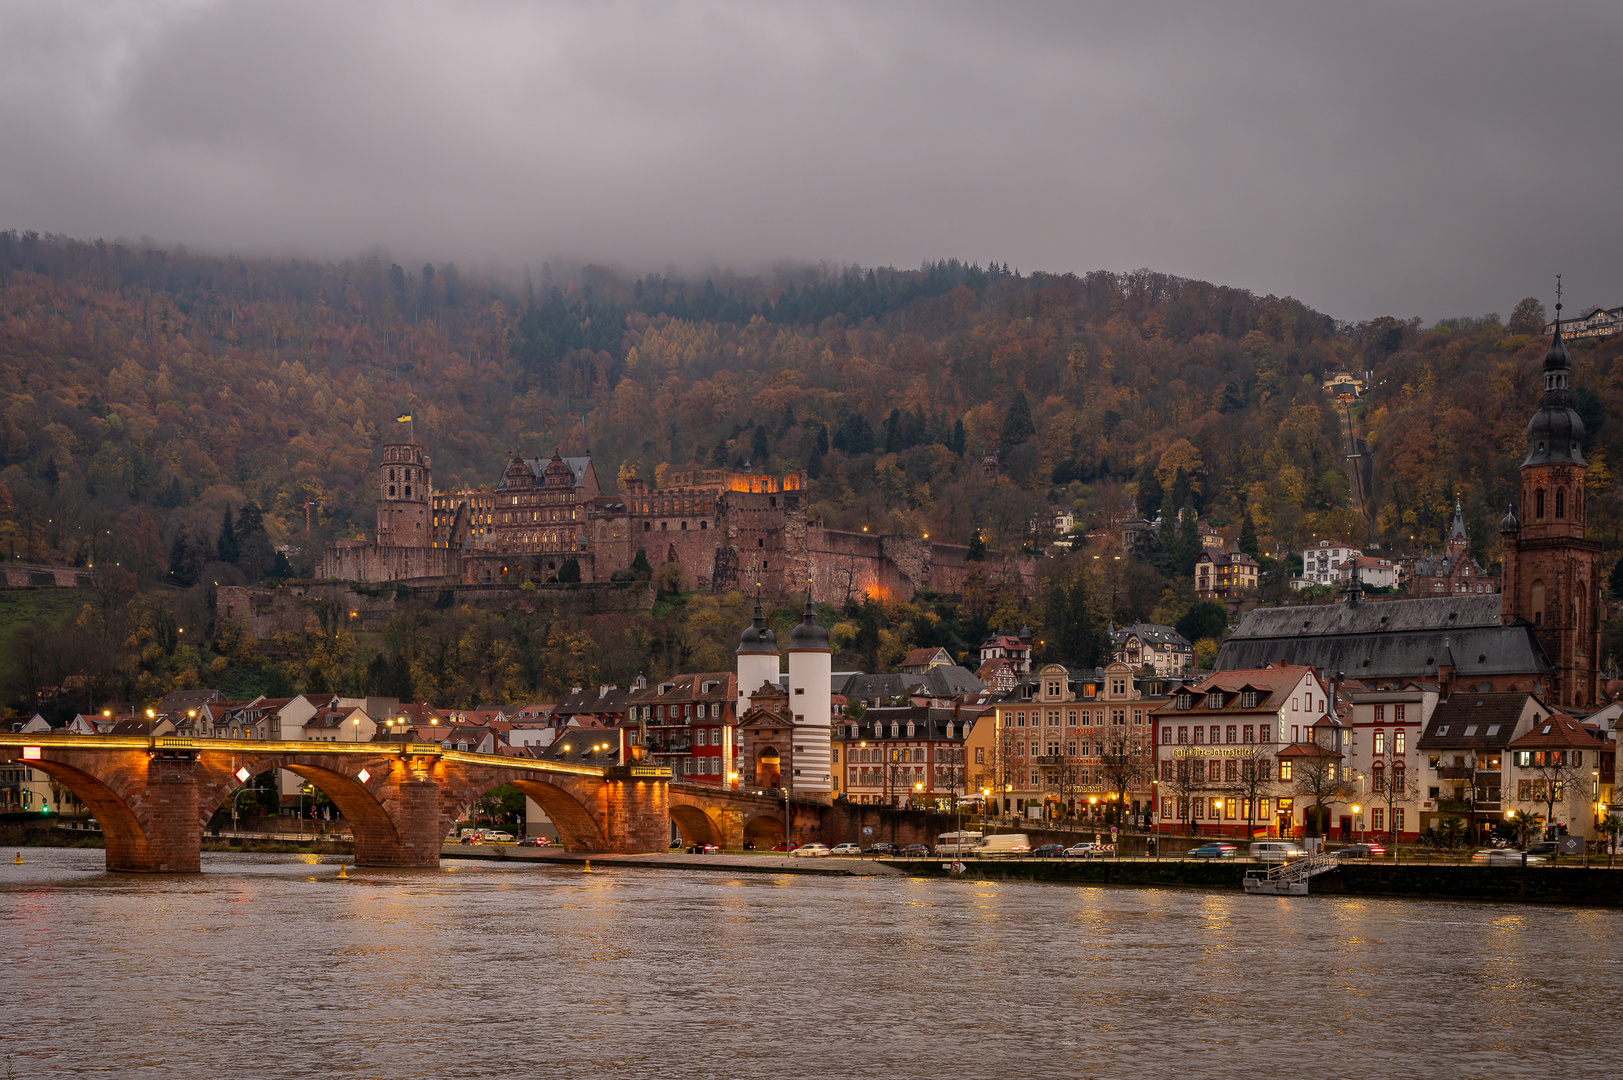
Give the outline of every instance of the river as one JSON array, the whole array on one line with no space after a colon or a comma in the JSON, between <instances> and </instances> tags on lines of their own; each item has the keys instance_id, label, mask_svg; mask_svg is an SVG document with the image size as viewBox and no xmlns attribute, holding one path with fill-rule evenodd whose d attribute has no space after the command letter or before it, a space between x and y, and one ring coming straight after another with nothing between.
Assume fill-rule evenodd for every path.
<instances>
[{"instance_id":1,"label":"river","mask_svg":"<svg viewBox=\"0 0 1623 1080\"><path fill-rule=\"evenodd\" d=\"M71 1077L1022 1077L1616 1077L1622 1055L1623 911L1075 886L1046 884L602 869L590 876L569 868L449 861L438 871L359 871L339 882L336 858L205 853L203 876L106 875L100 850L25 849L25 866L0 865L0 1045L16 1080Z\"/></svg>"}]
</instances>

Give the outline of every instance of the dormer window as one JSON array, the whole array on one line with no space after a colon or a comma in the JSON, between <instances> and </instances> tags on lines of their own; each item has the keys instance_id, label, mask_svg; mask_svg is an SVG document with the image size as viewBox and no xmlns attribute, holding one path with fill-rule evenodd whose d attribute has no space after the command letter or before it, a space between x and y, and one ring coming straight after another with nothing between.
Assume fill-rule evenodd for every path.
<instances>
[{"instance_id":1,"label":"dormer window","mask_svg":"<svg viewBox=\"0 0 1623 1080\"><path fill-rule=\"evenodd\" d=\"M1224 694L1220 691L1213 691L1206 695L1205 704L1206 707L1212 709L1221 709L1224 705Z\"/></svg>"},{"instance_id":2,"label":"dormer window","mask_svg":"<svg viewBox=\"0 0 1623 1080\"><path fill-rule=\"evenodd\" d=\"M1260 696L1259 692L1253 691L1244 691L1241 695L1241 707L1244 709L1253 709L1257 708L1260 702Z\"/></svg>"},{"instance_id":3,"label":"dormer window","mask_svg":"<svg viewBox=\"0 0 1623 1080\"><path fill-rule=\"evenodd\" d=\"M1193 702L1193 696L1188 694L1180 694L1177 699L1177 709L1182 710L1187 710L1192 708Z\"/></svg>"},{"instance_id":4,"label":"dormer window","mask_svg":"<svg viewBox=\"0 0 1623 1080\"><path fill-rule=\"evenodd\" d=\"M910 720L907 726L907 733L908 737L914 737L915 733L915 724Z\"/></svg>"}]
</instances>

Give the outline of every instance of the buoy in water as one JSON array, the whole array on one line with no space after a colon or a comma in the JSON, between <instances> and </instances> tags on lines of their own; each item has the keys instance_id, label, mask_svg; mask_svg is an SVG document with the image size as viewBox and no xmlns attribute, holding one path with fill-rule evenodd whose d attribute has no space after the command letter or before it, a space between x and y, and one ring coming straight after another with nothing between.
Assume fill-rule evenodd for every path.
<instances>
[{"instance_id":1,"label":"buoy in water","mask_svg":"<svg viewBox=\"0 0 1623 1080\"><path fill-rule=\"evenodd\" d=\"M588 874L593 873L591 868L589 859L586 859L584 865L583 872ZM19 860L20 862L20 855Z\"/></svg>"},{"instance_id":2,"label":"buoy in water","mask_svg":"<svg viewBox=\"0 0 1623 1080\"><path fill-rule=\"evenodd\" d=\"M348 880L348 876L346 872L346 869L342 864L336 878L340 880Z\"/></svg>"},{"instance_id":3,"label":"buoy in water","mask_svg":"<svg viewBox=\"0 0 1623 1080\"><path fill-rule=\"evenodd\" d=\"M20 850L15 854L14 865L23 865L24 860L21 855Z\"/></svg>"}]
</instances>

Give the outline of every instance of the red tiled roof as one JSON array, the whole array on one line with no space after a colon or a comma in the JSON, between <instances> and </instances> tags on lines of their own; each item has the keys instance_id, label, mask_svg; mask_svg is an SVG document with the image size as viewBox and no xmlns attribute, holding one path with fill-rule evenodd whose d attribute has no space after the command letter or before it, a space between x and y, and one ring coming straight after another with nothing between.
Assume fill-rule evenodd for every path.
<instances>
[{"instance_id":1,"label":"red tiled roof","mask_svg":"<svg viewBox=\"0 0 1623 1080\"><path fill-rule=\"evenodd\" d=\"M1528 732L1510 743L1510 749L1536 749L1549 747L1590 749L1610 751L1612 747L1596 730L1570 718L1551 716L1538 723Z\"/></svg>"}]
</instances>

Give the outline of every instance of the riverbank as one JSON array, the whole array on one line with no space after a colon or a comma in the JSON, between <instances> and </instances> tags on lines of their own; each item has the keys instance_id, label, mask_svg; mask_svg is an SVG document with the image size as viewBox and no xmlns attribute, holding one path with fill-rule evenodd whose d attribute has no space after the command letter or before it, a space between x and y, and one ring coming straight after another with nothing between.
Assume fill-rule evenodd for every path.
<instances>
[{"instance_id":1,"label":"riverbank","mask_svg":"<svg viewBox=\"0 0 1623 1080\"><path fill-rule=\"evenodd\" d=\"M783 874L830 877L906 876L910 870L880 860L833 858L791 858L781 854L722 854L694 855L679 851L638 855L604 854L577 854L544 848L523 848L507 845L447 845L442 846L441 858L582 866L589 861L600 867L619 867Z\"/></svg>"},{"instance_id":2,"label":"riverbank","mask_svg":"<svg viewBox=\"0 0 1623 1080\"><path fill-rule=\"evenodd\" d=\"M1474 864L1350 862L1312 879L1309 887L1312 894L1416 899L1475 900L1623 908L1623 868L1568 866L1509 867ZM1099 860L966 860L963 877L1139 887L1185 887L1228 891L1241 890L1246 872L1261 865L1250 861L1107 859ZM949 872L941 860L901 860L890 863L921 877L947 877Z\"/></svg>"}]
</instances>

